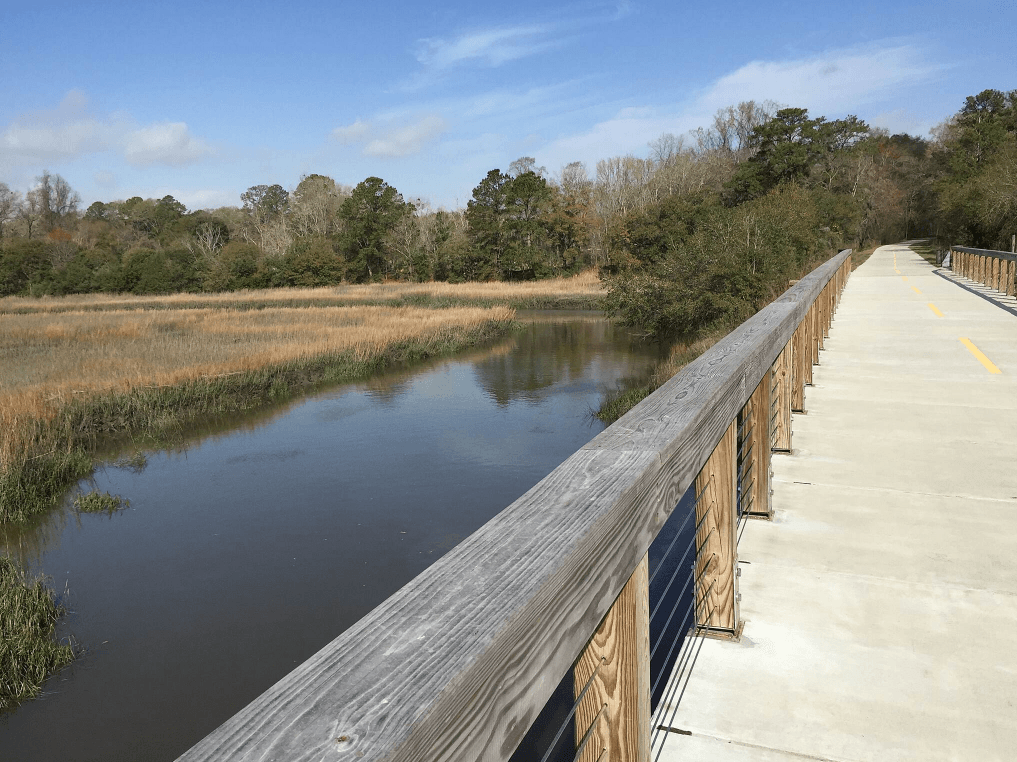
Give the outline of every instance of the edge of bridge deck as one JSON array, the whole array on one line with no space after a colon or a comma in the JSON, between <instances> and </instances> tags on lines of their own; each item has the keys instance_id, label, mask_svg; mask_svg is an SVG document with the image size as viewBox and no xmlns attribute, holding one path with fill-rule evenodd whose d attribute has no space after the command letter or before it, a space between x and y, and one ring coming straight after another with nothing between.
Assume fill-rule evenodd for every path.
<instances>
[{"instance_id":1,"label":"edge of bridge deck","mask_svg":"<svg viewBox=\"0 0 1017 762\"><path fill-rule=\"evenodd\" d=\"M673 735L660 759L765 760L1011 759L1017 743L1017 664L1012 645L1017 619L1017 334L1017 317L934 273L935 269L904 245L881 247L850 278L807 396L808 415L795 415L794 452L773 457L775 521L750 523L740 543L743 632L739 641L706 640L672 726L692 735Z\"/></svg>"}]
</instances>

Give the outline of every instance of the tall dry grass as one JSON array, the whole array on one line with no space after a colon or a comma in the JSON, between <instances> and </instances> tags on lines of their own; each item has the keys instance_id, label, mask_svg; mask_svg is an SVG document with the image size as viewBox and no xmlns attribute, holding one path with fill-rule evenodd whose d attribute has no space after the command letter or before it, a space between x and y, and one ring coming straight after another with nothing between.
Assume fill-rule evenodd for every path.
<instances>
[{"instance_id":1,"label":"tall dry grass","mask_svg":"<svg viewBox=\"0 0 1017 762\"><path fill-rule=\"evenodd\" d=\"M186 293L158 296L94 294L36 298L22 297L0 297L0 313L49 312L106 310L147 310L201 308L259 309L269 307L296 307L399 303L442 306L473 303L484 306L499 304L516 307L537 306L595 306L605 293L596 271L590 270L571 277L519 282L473 282L453 284L443 282L411 283L400 282L313 288L282 288L206 294Z\"/></svg>"},{"instance_id":2,"label":"tall dry grass","mask_svg":"<svg viewBox=\"0 0 1017 762\"><path fill-rule=\"evenodd\" d=\"M445 353L490 336L508 326L514 314L510 307L433 309L376 306L268 307L255 311L206 307L139 311L135 309L39 311L0 315L0 521L26 518L51 499L59 486L92 466L88 454L102 436L161 429L194 416L243 409L320 381L346 380L367 373L384 360ZM25 511L19 504L37 504Z\"/></svg>"}]
</instances>

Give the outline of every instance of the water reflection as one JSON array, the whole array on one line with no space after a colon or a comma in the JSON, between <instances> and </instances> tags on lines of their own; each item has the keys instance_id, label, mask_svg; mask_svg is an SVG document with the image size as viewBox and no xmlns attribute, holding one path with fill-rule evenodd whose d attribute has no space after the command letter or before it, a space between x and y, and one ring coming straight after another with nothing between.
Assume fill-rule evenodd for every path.
<instances>
[{"instance_id":1,"label":"water reflection","mask_svg":"<svg viewBox=\"0 0 1017 762\"><path fill-rule=\"evenodd\" d=\"M174 759L509 504L603 428L588 415L620 380L639 373L657 358L655 348L638 344L601 318L585 315L563 321L522 315L523 327L504 341L452 359L390 371L366 382L327 389L267 410L206 423L172 450L150 453L144 470L107 465L86 485L129 498L130 508L110 517L78 514L66 506L29 531L8 531L4 544L50 574L57 589L69 585L72 612L63 629L90 650L80 662L45 685L48 695L0 721L0 760Z\"/></svg>"}]
</instances>

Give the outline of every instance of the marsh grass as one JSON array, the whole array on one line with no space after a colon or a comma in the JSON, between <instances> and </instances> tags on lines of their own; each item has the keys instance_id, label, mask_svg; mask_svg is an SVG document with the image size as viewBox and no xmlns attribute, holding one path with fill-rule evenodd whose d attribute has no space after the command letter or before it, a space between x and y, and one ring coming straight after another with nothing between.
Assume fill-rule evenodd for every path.
<instances>
[{"instance_id":1,"label":"marsh grass","mask_svg":"<svg viewBox=\"0 0 1017 762\"><path fill-rule=\"evenodd\" d=\"M413 306L431 308L507 306L518 309L599 309L605 291L594 269L571 277L517 282L472 282L453 284L443 282L366 284L316 288L283 288L204 294L184 293L160 296L95 294L37 298L21 297L0 297L0 314L79 312L122 310L145 311L160 310L207 309L246 311L285 307L303 309L315 307L358 306Z\"/></svg>"},{"instance_id":2,"label":"marsh grass","mask_svg":"<svg viewBox=\"0 0 1017 762\"><path fill-rule=\"evenodd\" d=\"M61 492L73 481L91 473L97 446L130 438L144 445L173 440L188 422L251 409L313 386L359 379L391 364L447 354L506 332L515 313L508 307L461 307L439 310L410 307L269 307L253 312L225 308L33 312L5 315L0 342L0 426L0 522L22 522L54 505Z\"/></svg>"},{"instance_id":3,"label":"marsh grass","mask_svg":"<svg viewBox=\"0 0 1017 762\"><path fill-rule=\"evenodd\" d=\"M88 513L103 513L111 515L130 506L130 501L118 495L114 495L108 492L95 490L76 496L73 501L74 506L79 512Z\"/></svg>"},{"instance_id":4,"label":"marsh grass","mask_svg":"<svg viewBox=\"0 0 1017 762\"><path fill-rule=\"evenodd\" d=\"M23 701L38 696L42 685L47 676L70 663L75 655L71 645L58 643L55 634L56 623L63 612L63 607L57 603L54 594L41 578L30 579L9 557L0 556L0 714L10 711Z\"/></svg>"}]
</instances>

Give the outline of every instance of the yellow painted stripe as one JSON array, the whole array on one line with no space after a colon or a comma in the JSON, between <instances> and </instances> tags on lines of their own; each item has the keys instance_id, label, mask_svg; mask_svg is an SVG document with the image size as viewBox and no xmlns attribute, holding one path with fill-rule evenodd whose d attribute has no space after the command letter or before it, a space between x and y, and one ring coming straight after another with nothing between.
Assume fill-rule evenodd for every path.
<instances>
[{"instance_id":1,"label":"yellow painted stripe","mask_svg":"<svg viewBox=\"0 0 1017 762\"><path fill-rule=\"evenodd\" d=\"M965 346L991 374L1001 374L1000 369L991 362L969 339L960 336L959 339Z\"/></svg>"},{"instance_id":2,"label":"yellow painted stripe","mask_svg":"<svg viewBox=\"0 0 1017 762\"><path fill-rule=\"evenodd\" d=\"M933 312L936 316L940 317L944 317L943 313L932 303L929 303L928 306Z\"/></svg>"},{"instance_id":3,"label":"yellow painted stripe","mask_svg":"<svg viewBox=\"0 0 1017 762\"><path fill-rule=\"evenodd\" d=\"M908 280L907 277L902 275L902 280L906 282Z\"/></svg>"},{"instance_id":4,"label":"yellow painted stripe","mask_svg":"<svg viewBox=\"0 0 1017 762\"><path fill-rule=\"evenodd\" d=\"M916 294L921 295L922 293L919 289L914 286L911 286L912 289Z\"/></svg>"}]
</instances>

